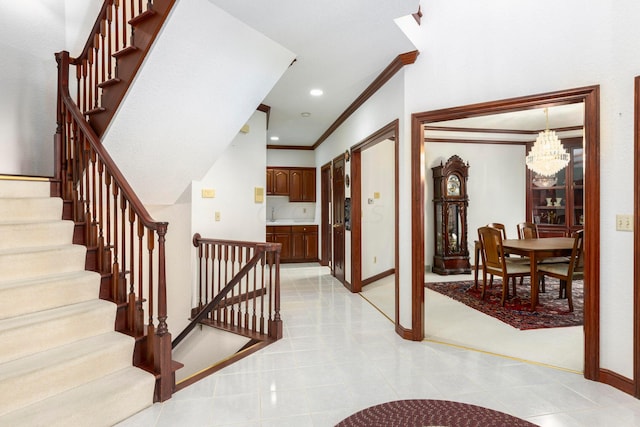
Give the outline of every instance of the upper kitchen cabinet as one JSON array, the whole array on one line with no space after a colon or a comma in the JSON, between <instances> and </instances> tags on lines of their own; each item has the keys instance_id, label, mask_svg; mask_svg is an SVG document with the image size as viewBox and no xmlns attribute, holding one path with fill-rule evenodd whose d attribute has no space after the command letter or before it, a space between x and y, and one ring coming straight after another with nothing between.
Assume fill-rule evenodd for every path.
<instances>
[{"instance_id":1,"label":"upper kitchen cabinet","mask_svg":"<svg viewBox=\"0 0 640 427\"><path fill-rule=\"evenodd\" d=\"M289 169L285 168L267 168L266 173L266 177L267 195L280 195L289 196L289 187L290 173Z\"/></svg>"},{"instance_id":2,"label":"upper kitchen cabinet","mask_svg":"<svg viewBox=\"0 0 640 427\"><path fill-rule=\"evenodd\" d=\"M289 174L289 197L291 202L316 202L316 172L315 168L297 168L295 169L290 169Z\"/></svg>"}]
</instances>

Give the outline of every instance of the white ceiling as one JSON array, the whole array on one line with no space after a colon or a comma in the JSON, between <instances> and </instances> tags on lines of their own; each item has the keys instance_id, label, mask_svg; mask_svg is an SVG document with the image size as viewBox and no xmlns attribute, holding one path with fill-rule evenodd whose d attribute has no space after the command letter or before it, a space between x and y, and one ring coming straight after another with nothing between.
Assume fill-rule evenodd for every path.
<instances>
[{"instance_id":1,"label":"white ceiling","mask_svg":"<svg viewBox=\"0 0 640 427\"><path fill-rule=\"evenodd\" d=\"M262 102L270 107L268 136L279 136L279 141L266 141L275 145L312 146L319 138L366 88L399 54L416 50L393 20L417 12L419 0L320 0L312 1L290 0L209 0L209 1L296 54L296 60ZM314 88L321 88L324 92L323 97L312 97L308 92ZM302 112L312 113L310 117L301 117Z\"/></svg>"}]
</instances>

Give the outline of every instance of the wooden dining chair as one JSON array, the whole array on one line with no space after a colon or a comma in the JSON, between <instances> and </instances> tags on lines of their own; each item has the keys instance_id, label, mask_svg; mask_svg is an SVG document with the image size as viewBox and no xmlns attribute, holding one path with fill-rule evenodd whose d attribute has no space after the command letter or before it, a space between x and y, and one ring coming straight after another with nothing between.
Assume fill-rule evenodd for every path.
<instances>
[{"instance_id":1,"label":"wooden dining chair","mask_svg":"<svg viewBox=\"0 0 640 427\"><path fill-rule=\"evenodd\" d=\"M583 229L573 233L574 243L571 255L568 262L541 264L538 267L538 274L556 278L560 280L559 298L566 297L568 301L569 311L573 311L572 288L572 284L573 280L583 279L584 275L583 235Z\"/></svg>"},{"instance_id":2,"label":"wooden dining chair","mask_svg":"<svg viewBox=\"0 0 640 427\"><path fill-rule=\"evenodd\" d=\"M521 239L532 239L539 238L538 229L537 224L529 222L522 222L517 224L518 238ZM546 258L540 261L539 260L539 264L547 264L564 263L569 262L569 257L552 257L550 258ZM546 290L546 285L544 276L542 275L540 278L540 291L544 293Z\"/></svg>"},{"instance_id":3,"label":"wooden dining chair","mask_svg":"<svg viewBox=\"0 0 640 427\"><path fill-rule=\"evenodd\" d=\"M513 279L513 296L516 296L516 285L515 278L519 277L530 276L530 266L518 262L514 262L505 256L502 244L502 232L496 228L486 226L478 229L479 240L481 244L481 250L483 265L483 281L481 293L481 299L484 299L487 283L487 275L498 276L502 278L502 290L501 305L504 305L508 295L509 279Z\"/></svg>"},{"instance_id":4,"label":"wooden dining chair","mask_svg":"<svg viewBox=\"0 0 640 427\"><path fill-rule=\"evenodd\" d=\"M519 239L527 239L538 238L538 229L537 224L529 222L522 222L517 225L517 231Z\"/></svg>"}]
</instances>

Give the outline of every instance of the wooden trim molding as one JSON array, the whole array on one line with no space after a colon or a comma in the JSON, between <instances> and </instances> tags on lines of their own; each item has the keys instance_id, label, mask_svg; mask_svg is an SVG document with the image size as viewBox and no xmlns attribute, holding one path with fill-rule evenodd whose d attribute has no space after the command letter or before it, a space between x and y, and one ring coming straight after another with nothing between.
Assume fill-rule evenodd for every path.
<instances>
[{"instance_id":1,"label":"wooden trim molding","mask_svg":"<svg viewBox=\"0 0 640 427\"><path fill-rule=\"evenodd\" d=\"M313 150L315 149L311 146L290 145L271 145L267 144L266 148L268 149L289 150Z\"/></svg>"},{"instance_id":2,"label":"wooden trim molding","mask_svg":"<svg viewBox=\"0 0 640 427\"><path fill-rule=\"evenodd\" d=\"M634 381L619 374L605 369L601 369L599 375L599 381L600 381L628 394L634 395L636 386Z\"/></svg>"},{"instance_id":3,"label":"wooden trim molding","mask_svg":"<svg viewBox=\"0 0 640 427\"><path fill-rule=\"evenodd\" d=\"M599 85L579 88L457 107L412 114L411 164L412 266L412 339L422 339L424 332L424 240L425 236L424 215L426 196L424 191L425 169L424 159L425 149L423 126L430 123L525 109L538 108L584 102L585 116L585 228L585 277L584 336L585 334L584 363L584 375L587 379L601 380L600 359L600 298L600 176ZM605 375L603 379L613 381L611 375Z\"/></svg>"},{"instance_id":4,"label":"wooden trim molding","mask_svg":"<svg viewBox=\"0 0 640 427\"><path fill-rule=\"evenodd\" d=\"M271 107L267 105L263 104L259 104L259 105L257 108L257 110L265 113L266 115L266 129L270 128L269 127L270 111Z\"/></svg>"},{"instance_id":5,"label":"wooden trim molding","mask_svg":"<svg viewBox=\"0 0 640 427\"><path fill-rule=\"evenodd\" d=\"M634 324L633 328L634 340L633 347L634 363L634 397L640 397L640 220L639 216L640 208L640 197L638 194L638 188L640 188L640 165L638 159L640 152L640 76L636 76L634 80L634 237L634 264L633 269L634 288L633 295L634 307L633 320Z\"/></svg>"},{"instance_id":6,"label":"wooden trim molding","mask_svg":"<svg viewBox=\"0 0 640 427\"><path fill-rule=\"evenodd\" d=\"M315 149L324 141L359 108L388 81L400 70L406 65L413 64L420 53L416 50L398 55L381 73L353 102L319 138L313 145L311 149Z\"/></svg>"},{"instance_id":7,"label":"wooden trim molding","mask_svg":"<svg viewBox=\"0 0 640 427\"><path fill-rule=\"evenodd\" d=\"M363 287L367 285L375 282L391 275L395 274L395 269L393 268L391 269L390 269L370 277L366 279L362 279L362 285Z\"/></svg>"}]
</instances>

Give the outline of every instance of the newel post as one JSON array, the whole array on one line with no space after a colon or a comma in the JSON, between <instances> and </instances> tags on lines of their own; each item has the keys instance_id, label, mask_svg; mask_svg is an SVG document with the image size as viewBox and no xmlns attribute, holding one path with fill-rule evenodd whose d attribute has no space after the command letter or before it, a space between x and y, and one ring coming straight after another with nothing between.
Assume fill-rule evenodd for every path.
<instances>
[{"instance_id":1,"label":"newel post","mask_svg":"<svg viewBox=\"0 0 640 427\"><path fill-rule=\"evenodd\" d=\"M157 231L158 237L158 287L157 300L158 326L155 332L154 349L154 370L159 377L155 393L155 401L164 401L170 398L175 387L175 381L171 367L172 361L171 350L172 352L171 338L166 321L167 317L166 269L165 246L165 237L168 223L158 223L158 227Z\"/></svg>"}]
</instances>

